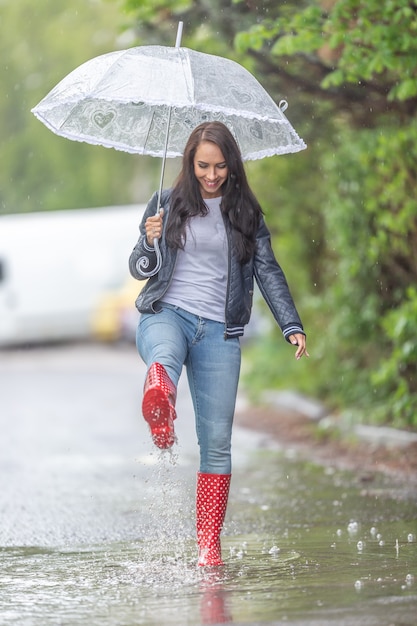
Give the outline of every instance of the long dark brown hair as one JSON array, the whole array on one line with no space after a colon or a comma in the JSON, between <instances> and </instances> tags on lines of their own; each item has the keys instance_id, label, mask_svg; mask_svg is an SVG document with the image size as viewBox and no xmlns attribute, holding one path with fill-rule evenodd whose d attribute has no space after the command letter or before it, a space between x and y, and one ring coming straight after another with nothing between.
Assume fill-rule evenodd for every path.
<instances>
[{"instance_id":1,"label":"long dark brown hair","mask_svg":"<svg viewBox=\"0 0 417 626\"><path fill-rule=\"evenodd\" d=\"M166 231L166 239L169 246L175 248L183 248L186 238L186 228L187 220L194 216L207 214L208 209L202 197L199 183L194 173L194 159L196 151L201 142L206 141L212 142L218 146L222 153L228 169L228 177L221 189L222 196L221 209L229 221L232 228L234 252L241 263L247 262L254 253L256 234L262 212L261 208L249 186L243 164L239 148L230 130L222 122L207 122L200 125L193 130L188 140L184 151L181 170L173 188Z\"/></svg>"}]
</instances>

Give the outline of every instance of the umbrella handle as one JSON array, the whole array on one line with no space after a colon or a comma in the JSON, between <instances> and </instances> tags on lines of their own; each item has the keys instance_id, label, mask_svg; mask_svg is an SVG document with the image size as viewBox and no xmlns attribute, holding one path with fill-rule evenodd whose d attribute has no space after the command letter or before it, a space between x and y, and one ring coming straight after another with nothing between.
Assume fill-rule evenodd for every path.
<instances>
[{"instance_id":1,"label":"umbrella handle","mask_svg":"<svg viewBox=\"0 0 417 626\"><path fill-rule=\"evenodd\" d=\"M154 241L154 245L156 256L156 265L153 271L153 275L154 274L158 273L162 265L162 255L160 249L158 240L155 237Z\"/></svg>"},{"instance_id":2,"label":"umbrella handle","mask_svg":"<svg viewBox=\"0 0 417 626\"><path fill-rule=\"evenodd\" d=\"M136 263L136 268L139 273L143 276L148 278L158 273L162 265L162 255L160 251L158 240L155 238L153 242L156 255L156 265L151 271L146 271L149 266L149 259L147 256L143 256L138 259Z\"/></svg>"}]
</instances>

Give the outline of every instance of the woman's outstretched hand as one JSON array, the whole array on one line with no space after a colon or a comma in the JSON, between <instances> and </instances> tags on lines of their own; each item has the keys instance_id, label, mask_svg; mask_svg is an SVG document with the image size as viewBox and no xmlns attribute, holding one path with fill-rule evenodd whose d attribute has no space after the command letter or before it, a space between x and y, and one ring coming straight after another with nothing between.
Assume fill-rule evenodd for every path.
<instances>
[{"instance_id":1,"label":"woman's outstretched hand","mask_svg":"<svg viewBox=\"0 0 417 626\"><path fill-rule=\"evenodd\" d=\"M161 208L158 214L148 218L145 223L146 236L148 245L152 246L155 238L158 239L162 236L162 227L163 209Z\"/></svg>"},{"instance_id":2,"label":"woman's outstretched hand","mask_svg":"<svg viewBox=\"0 0 417 626\"><path fill-rule=\"evenodd\" d=\"M298 360L303 356L309 357L310 356L307 350L306 345L306 336L301 333L295 333L289 337L291 344L298 346L294 357Z\"/></svg>"}]
</instances>

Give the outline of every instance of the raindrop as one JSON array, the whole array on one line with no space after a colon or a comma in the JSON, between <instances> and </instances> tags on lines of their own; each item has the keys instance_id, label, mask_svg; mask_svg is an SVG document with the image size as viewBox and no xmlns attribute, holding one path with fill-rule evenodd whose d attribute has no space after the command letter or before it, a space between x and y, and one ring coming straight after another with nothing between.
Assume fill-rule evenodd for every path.
<instances>
[{"instance_id":1,"label":"raindrop","mask_svg":"<svg viewBox=\"0 0 417 626\"><path fill-rule=\"evenodd\" d=\"M357 550L360 552L362 552L364 547L364 545L363 541L358 541L357 544Z\"/></svg>"},{"instance_id":2,"label":"raindrop","mask_svg":"<svg viewBox=\"0 0 417 626\"><path fill-rule=\"evenodd\" d=\"M341 529L337 529L336 534L339 538L340 537L342 536L342 531Z\"/></svg>"},{"instance_id":3,"label":"raindrop","mask_svg":"<svg viewBox=\"0 0 417 626\"><path fill-rule=\"evenodd\" d=\"M407 541L410 543L415 542L415 535L414 535L411 533L409 533L407 537Z\"/></svg>"},{"instance_id":4,"label":"raindrop","mask_svg":"<svg viewBox=\"0 0 417 626\"><path fill-rule=\"evenodd\" d=\"M408 586L411 586L414 582L414 575L412 574L407 574L405 579Z\"/></svg>"},{"instance_id":5,"label":"raindrop","mask_svg":"<svg viewBox=\"0 0 417 626\"><path fill-rule=\"evenodd\" d=\"M269 554L274 555L278 554L280 552L280 548L276 546L270 547Z\"/></svg>"},{"instance_id":6,"label":"raindrop","mask_svg":"<svg viewBox=\"0 0 417 626\"><path fill-rule=\"evenodd\" d=\"M354 588L358 591L360 591L362 588L363 587L363 583L359 580L356 580L354 584Z\"/></svg>"},{"instance_id":7,"label":"raindrop","mask_svg":"<svg viewBox=\"0 0 417 626\"><path fill-rule=\"evenodd\" d=\"M378 541L382 539L382 536L379 532L376 536L376 537Z\"/></svg>"},{"instance_id":8,"label":"raindrop","mask_svg":"<svg viewBox=\"0 0 417 626\"><path fill-rule=\"evenodd\" d=\"M357 533L359 528L359 525L357 521L352 521L348 523L347 529L350 535L351 533L352 535Z\"/></svg>"},{"instance_id":9,"label":"raindrop","mask_svg":"<svg viewBox=\"0 0 417 626\"><path fill-rule=\"evenodd\" d=\"M371 536L374 537L376 536L377 532L377 531L376 527L371 527L370 532Z\"/></svg>"},{"instance_id":10,"label":"raindrop","mask_svg":"<svg viewBox=\"0 0 417 626\"><path fill-rule=\"evenodd\" d=\"M385 545L385 541L384 540L380 540L378 545L381 547L383 547Z\"/></svg>"}]
</instances>

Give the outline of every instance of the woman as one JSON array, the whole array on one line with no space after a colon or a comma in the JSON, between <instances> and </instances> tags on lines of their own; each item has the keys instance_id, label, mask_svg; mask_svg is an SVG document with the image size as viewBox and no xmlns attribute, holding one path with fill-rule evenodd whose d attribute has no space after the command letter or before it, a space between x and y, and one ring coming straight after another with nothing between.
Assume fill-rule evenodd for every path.
<instances>
[{"instance_id":1,"label":"woman","mask_svg":"<svg viewBox=\"0 0 417 626\"><path fill-rule=\"evenodd\" d=\"M261 291L286 339L297 347L295 355L297 359L308 355L303 327L289 291L285 277L274 256L260 206L249 187L237 143L226 126L218 122L200 124L191 134L184 151L181 171L173 189L162 192L161 211L157 215L157 194L150 200L140 227L140 237L129 259L130 273L139 280L155 271L139 295L136 305L141 314L137 335L138 351L148 367L142 404L143 415L149 425L154 443L161 448L171 447L175 440L174 430L176 389L183 365L185 365L195 413L195 419L200 455L200 467L197 475L196 518L199 565L222 565L220 535L226 511L231 474L231 437L241 360L239 339L250 317L255 277ZM163 265L157 270L154 239L159 239Z\"/></svg>"}]
</instances>

